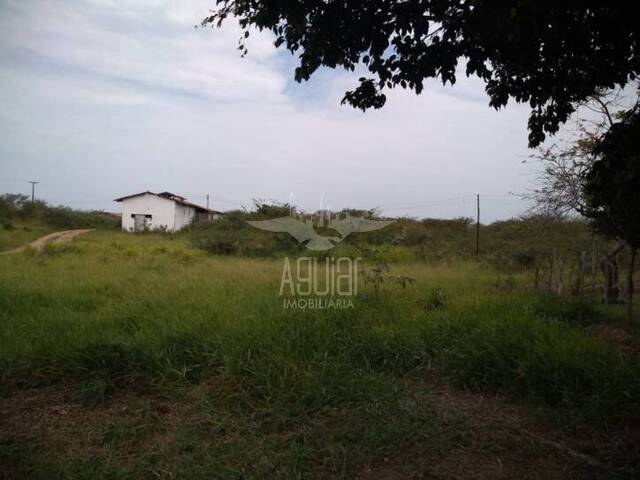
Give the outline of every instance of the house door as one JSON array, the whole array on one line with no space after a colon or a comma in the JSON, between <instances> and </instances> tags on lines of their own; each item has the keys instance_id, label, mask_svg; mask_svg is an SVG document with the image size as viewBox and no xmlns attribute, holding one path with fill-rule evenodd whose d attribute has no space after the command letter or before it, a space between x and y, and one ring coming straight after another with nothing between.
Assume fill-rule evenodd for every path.
<instances>
[{"instance_id":1,"label":"house door","mask_svg":"<svg viewBox=\"0 0 640 480\"><path fill-rule=\"evenodd\" d=\"M134 222L134 232L138 232L143 231L147 228L147 217L149 216L142 214L133 214Z\"/></svg>"}]
</instances>

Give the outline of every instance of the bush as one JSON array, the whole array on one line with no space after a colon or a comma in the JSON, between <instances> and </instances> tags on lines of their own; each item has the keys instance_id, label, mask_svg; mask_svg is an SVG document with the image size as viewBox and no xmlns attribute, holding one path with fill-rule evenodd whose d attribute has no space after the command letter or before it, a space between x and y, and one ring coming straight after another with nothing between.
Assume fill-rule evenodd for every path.
<instances>
[{"instance_id":1,"label":"bush","mask_svg":"<svg viewBox=\"0 0 640 480\"><path fill-rule=\"evenodd\" d=\"M15 227L11 222L9 219L0 219L0 225L6 230L13 230Z\"/></svg>"},{"instance_id":2,"label":"bush","mask_svg":"<svg viewBox=\"0 0 640 480\"><path fill-rule=\"evenodd\" d=\"M307 250L287 233L274 233L261 231L247 225L246 220L265 220L291 215L291 206L256 201L253 211L241 210L227 212L222 220L207 225L195 225L193 229L193 240L195 245L210 253L226 255L269 256L302 254L321 257L326 255L356 257L372 261L403 262L419 259L431 262L451 262L461 260L475 260L475 225L470 218L442 219L431 219L397 218L388 226L380 230L350 234L333 249L321 253ZM537 217L524 217L480 226L480 259L501 271L510 273L532 268L553 253L562 258L575 258L581 251L590 251L593 247L593 237L585 221L570 219L559 220ZM346 209L340 212L332 212L332 216L348 213L354 216L376 219L386 219L374 210L364 211ZM335 236L336 232L327 227L315 227L318 234L326 236ZM317 221L320 211L312 215ZM603 243L599 243L599 249L607 248Z\"/></svg>"},{"instance_id":3,"label":"bush","mask_svg":"<svg viewBox=\"0 0 640 480\"><path fill-rule=\"evenodd\" d=\"M120 219L113 215L105 212L97 211L81 211L75 210L65 207L47 207L43 212L42 216L44 221L50 225L57 228L67 228L71 229L84 228L116 229L120 227Z\"/></svg>"},{"instance_id":4,"label":"bush","mask_svg":"<svg viewBox=\"0 0 640 480\"><path fill-rule=\"evenodd\" d=\"M66 229L89 228L115 229L120 227L120 218L116 215L101 211L82 211L60 206L54 207L41 200L31 202L27 196L19 194L5 194L0 196L0 224L6 229L12 228L10 220L14 218L26 219L39 219L53 228Z\"/></svg>"},{"instance_id":5,"label":"bush","mask_svg":"<svg viewBox=\"0 0 640 480\"><path fill-rule=\"evenodd\" d=\"M289 207L284 215L281 206L270 207L264 204L259 204L259 208L254 212L235 211L229 212L221 219L211 223L196 224L192 230L191 236L193 245L211 254L222 255L241 255L253 257L264 257L284 255L295 255L304 251L304 245L299 243L287 233L278 233L266 232L253 227L247 223L247 220L263 220L289 215Z\"/></svg>"},{"instance_id":6,"label":"bush","mask_svg":"<svg viewBox=\"0 0 640 480\"><path fill-rule=\"evenodd\" d=\"M208 253L218 255L236 255L240 253L241 249L240 244L243 240L241 231L225 229L226 228L212 228L208 230L202 230L193 236L193 242L196 247L201 249Z\"/></svg>"},{"instance_id":7,"label":"bush","mask_svg":"<svg viewBox=\"0 0 640 480\"><path fill-rule=\"evenodd\" d=\"M28 198L26 195L18 194L4 194L0 196L0 218L8 220L15 217L18 213L26 204Z\"/></svg>"}]
</instances>

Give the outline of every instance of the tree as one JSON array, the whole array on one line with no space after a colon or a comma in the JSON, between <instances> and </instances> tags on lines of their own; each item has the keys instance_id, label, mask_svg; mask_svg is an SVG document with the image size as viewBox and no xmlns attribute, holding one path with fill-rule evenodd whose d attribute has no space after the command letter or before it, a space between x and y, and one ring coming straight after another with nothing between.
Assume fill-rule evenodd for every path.
<instances>
[{"instance_id":1,"label":"tree","mask_svg":"<svg viewBox=\"0 0 640 480\"><path fill-rule=\"evenodd\" d=\"M307 80L320 67L367 70L369 75L360 78L358 87L344 95L343 102L361 109L380 108L387 102L384 90L400 86L421 93L426 79L437 78L444 84L455 84L459 62L466 62L465 75L478 77L484 81L491 107L502 108L510 99L530 105L529 130L529 145L534 148L543 142L547 134L554 134L574 110L576 105L601 90L625 85L636 77L640 69L640 25L629 4L619 3L558 2L550 0L526 0L507 2L496 2L465 0L407 0L349 1L302 0L291 2L262 2L254 0L217 0L218 8L201 22L202 26L219 25L229 16L236 17L244 31L239 48L246 54L245 38L249 37L251 28L272 31L277 47L283 46L300 59L295 72L295 81Z\"/></svg>"},{"instance_id":2,"label":"tree","mask_svg":"<svg viewBox=\"0 0 640 480\"><path fill-rule=\"evenodd\" d=\"M538 180L539 187L522 197L533 201L533 212L554 217L562 217L576 213L591 219L592 228L617 242L612 249L606 254L601 263L604 278L604 299L606 303L614 303L618 302L617 267L616 256L630 243L614 229L620 222L616 221L614 225L606 225L602 218L604 204L596 207L589 199L588 187L592 190L591 197L597 192L604 193L605 189L618 187L611 185L589 183L589 179L594 173L599 157L598 150L612 127L640 108L640 85L636 85L634 90L599 92L584 103L576 105L575 133L563 142L539 149L532 157L541 162L543 168ZM625 168L621 164L614 168ZM632 268L629 277L632 279Z\"/></svg>"},{"instance_id":3,"label":"tree","mask_svg":"<svg viewBox=\"0 0 640 480\"><path fill-rule=\"evenodd\" d=\"M521 197L532 202L532 213L552 217L563 217L576 214L585 215L587 208L585 194L585 185L586 177L595 160L593 152L598 141L620 117L640 102L640 84L637 83L633 91L620 89L598 92L585 101L574 106L575 110L573 121L564 128L564 139L549 146L540 147L525 162L531 160L538 161L542 167L537 179L535 188ZM567 128L572 124L574 128Z\"/></svg>"},{"instance_id":4,"label":"tree","mask_svg":"<svg viewBox=\"0 0 640 480\"><path fill-rule=\"evenodd\" d=\"M2 194L0 197L0 218L3 219L9 220L16 216L27 203L30 197L22 194Z\"/></svg>"},{"instance_id":5,"label":"tree","mask_svg":"<svg viewBox=\"0 0 640 480\"><path fill-rule=\"evenodd\" d=\"M631 250L627 287L628 317L632 319L633 292L634 288L633 275L637 251L640 247L640 107L637 106L621 115L620 121L613 124L609 130L594 144L593 153L595 160L585 178L586 217L590 218L595 229L607 237L624 240Z\"/></svg>"}]
</instances>

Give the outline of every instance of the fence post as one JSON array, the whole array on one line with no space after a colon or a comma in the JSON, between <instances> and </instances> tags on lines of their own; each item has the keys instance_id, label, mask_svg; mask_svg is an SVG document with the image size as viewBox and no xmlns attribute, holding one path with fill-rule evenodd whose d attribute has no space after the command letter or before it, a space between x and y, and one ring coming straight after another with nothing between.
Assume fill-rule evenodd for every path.
<instances>
[{"instance_id":1,"label":"fence post","mask_svg":"<svg viewBox=\"0 0 640 480\"><path fill-rule=\"evenodd\" d=\"M592 251L591 278L591 282L592 292L596 294L596 245L595 238L594 236L592 243Z\"/></svg>"},{"instance_id":2,"label":"fence post","mask_svg":"<svg viewBox=\"0 0 640 480\"><path fill-rule=\"evenodd\" d=\"M603 261L604 271L604 280L603 284L604 288L604 302L607 306L609 302L609 293L610 271L610 267L608 257L605 256Z\"/></svg>"},{"instance_id":3,"label":"fence post","mask_svg":"<svg viewBox=\"0 0 640 480\"><path fill-rule=\"evenodd\" d=\"M579 297L582 297L584 285L585 266L586 260L586 251L582 251L581 254L579 266L578 290L577 293Z\"/></svg>"},{"instance_id":4,"label":"fence post","mask_svg":"<svg viewBox=\"0 0 640 480\"><path fill-rule=\"evenodd\" d=\"M560 258L558 263L559 265L559 276L557 288L557 292L560 296L563 292L564 288L564 262L562 258Z\"/></svg>"}]
</instances>

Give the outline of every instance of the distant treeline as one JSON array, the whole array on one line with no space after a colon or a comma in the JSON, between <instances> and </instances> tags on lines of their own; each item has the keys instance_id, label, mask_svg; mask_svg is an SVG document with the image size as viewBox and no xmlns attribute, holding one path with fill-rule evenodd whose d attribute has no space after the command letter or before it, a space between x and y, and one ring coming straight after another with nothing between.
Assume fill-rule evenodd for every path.
<instances>
[{"instance_id":1,"label":"distant treeline","mask_svg":"<svg viewBox=\"0 0 640 480\"><path fill-rule=\"evenodd\" d=\"M302 213L287 205L256 201L252 209L228 211L220 220L210 223L197 223L181 235L187 234L195 246L211 254L253 257L279 257L287 255L360 257L366 260L388 262L420 260L424 261L445 262L476 258L475 223L471 218L437 219L393 218L384 216L374 209L368 210L345 209L338 212L315 212L304 216L313 220L319 235L338 237L337 232L322 224L321 217L339 218L348 215L378 220L393 220L392 224L380 230L363 233L353 233L326 252L311 251L287 233L274 233L260 230L248 224L248 220L268 220ZM500 268L527 268L542 264L552 256L562 258L568 263L577 262L583 251L598 258L609 248L609 242L591 232L586 220L530 215L480 226L479 259ZM61 206L52 206L43 201L31 202L28 196L18 194L0 194L0 228L9 229L22 222L36 221L55 229L92 228L107 229L120 229L121 221L118 215L101 211L83 211Z\"/></svg>"},{"instance_id":2,"label":"distant treeline","mask_svg":"<svg viewBox=\"0 0 640 480\"><path fill-rule=\"evenodd\" d=\"M52 206L41 200L31 201L28 196L20 194L2 194L0 198L0 225L5 229L12 229L17 221L39 221L53 228L66 229L87 228L115 229L120 227L120 217L111 213L100 211L88 211L76 210L62 206Z\"/></svg>"},{"instance_id":3,"label":"distant treeline","mask_svg":"<svg viewBox=\"0 0 640 480\"><path fill-rule=\"evenodd\" d=\"M439 219L392 218L383 216L374 210L345 210L329 213L333 216L350 215L382 220L395 220L392 224L380 230L364 233L353 233L328 252L315 252L308 250L287 233L275 233L262 231L248 224L246 220L264 220L286 216L297 212L288 205L277 205L256 201L253 210L239 210L227 212L223 219L213 223L196 225L191 232L193 243L198 247L212 254L249 256L318 255L346 256L391 262L416 260L435 261L445 261L475 258L475 223L471 218ZM578 219L567 219L535 215L522 217L480 226L480 259L505 268L515 268L530 267L554 254L567 259L579 258L583 250L591 254L595 246L598 255L604 253L607 243L604 239L594 236L585 221ZM336 232L326 227L316 227L318 234L335 236ZM309 216L319 225L321 217L329 212L315 212Z\"/></svg>"}]
</instances>

